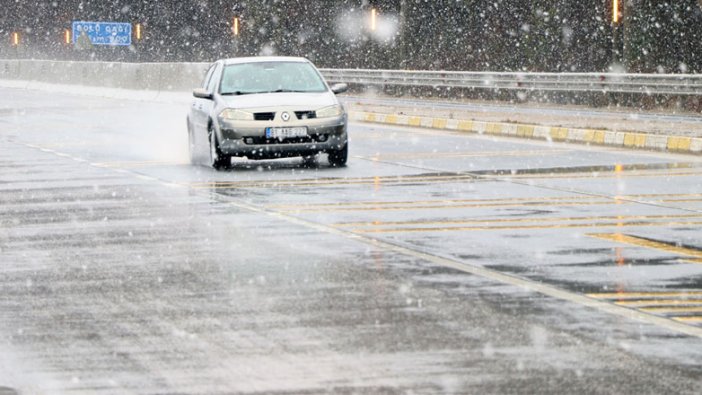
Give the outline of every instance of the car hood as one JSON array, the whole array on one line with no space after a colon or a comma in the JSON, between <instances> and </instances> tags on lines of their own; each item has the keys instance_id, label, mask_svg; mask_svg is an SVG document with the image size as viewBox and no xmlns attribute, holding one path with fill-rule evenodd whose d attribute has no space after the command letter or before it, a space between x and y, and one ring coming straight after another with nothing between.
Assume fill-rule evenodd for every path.
<instances>
[{"instance_id":1,"label":"car hood","mask_svg":"<svg viewBox=\"0 0 702 395\"><path fill-rule=\"evenodd\" d=\"M227 107L241 109L267 107L290 106L303 106L311 109L315 109L338 104L336 97L332 92L310 93L296 93L275 93L253 94L234 96L222 96Z\"/></svg>"}]
</instances>

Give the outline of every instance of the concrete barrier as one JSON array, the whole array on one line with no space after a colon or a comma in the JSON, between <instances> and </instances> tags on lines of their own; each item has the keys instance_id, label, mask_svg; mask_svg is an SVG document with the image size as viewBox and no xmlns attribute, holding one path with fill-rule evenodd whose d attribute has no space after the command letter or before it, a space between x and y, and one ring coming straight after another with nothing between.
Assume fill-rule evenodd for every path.
<instances>
[{"instance_id":1,"label":"concrete barrier","mask_svg":"<svg viewBox=\"0 0 702 395\"><path fill-rule=\"evenodd\" d=\"M39 60L0 60L0 79L8 81L21 81L27 83L26 87L43 86L47 84L68 85L78 85L84 87L99 87L124 90L132 90L158 92L187 92L199 86L209 64L205 63L134 63L100 62L45 61Z\"/></svg>"}]
</instances>

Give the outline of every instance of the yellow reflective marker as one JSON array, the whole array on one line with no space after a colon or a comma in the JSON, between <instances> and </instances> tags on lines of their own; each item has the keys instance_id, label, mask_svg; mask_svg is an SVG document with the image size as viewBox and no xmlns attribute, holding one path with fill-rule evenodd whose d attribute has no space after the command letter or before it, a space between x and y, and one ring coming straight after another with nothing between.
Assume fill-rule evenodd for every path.
<instances>
[{"instance_id":1,"label":"yellow reflective marker","mask_svg":"<svg viewBox=\"0 0 702 395\"><path fill-rule=\"evenodd\" d=\"M498 123L488 123L486 129L486 133L491 134L501 134L502 130L502 124Z\"/></svg>"},{"instance_id":2,"label":"yellow reflective marker","mask_svg":"<svg viewBox=\"0 0 702 395\"><path fill-rule=\"evenodd\" d=\"M458 130L465 131L472 131L473 129L473 122L468 120L460 120L458 124Z\"/></svg>"},{"instance_id":3,"label":"yellow reflective marker","mask_svg":"<svg viewBox=\"0 0 702 395\"><path fill-rule=\"evenodd\" d=\"M445 129L447 124L447 120L446 119L438 118L434 118L432 124L432 128L439 129Z\"/></svg>"},{"instance_id":4,"label":"yellow reflective marker","mask_svg":"<svg viewBox=\"0 0 702 395\"><path fill-rule=\"evenodd\" d=\"M557 140L566 140L568 136L568 129L559 127L551 127L550 131L550 135L552 139Z\"/></svg>"},{"instance_id":5,"label":"yellow reflective marker","mask_svg":"<svg viewBox=\"0 0 702 395\"><path fill-rule=\"evenodd\" d=\"M531 125L518 125L517 130L517 135L521 137L533 137L535 126Z\"/></svg>"}]
</instances>

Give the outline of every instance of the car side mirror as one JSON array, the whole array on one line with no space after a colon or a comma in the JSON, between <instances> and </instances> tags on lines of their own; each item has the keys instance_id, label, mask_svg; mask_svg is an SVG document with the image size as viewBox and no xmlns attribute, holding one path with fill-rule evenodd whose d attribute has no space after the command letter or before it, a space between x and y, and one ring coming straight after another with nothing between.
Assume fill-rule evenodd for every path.
<instances>
[{"instance_id":1,"label":"car side mirror","mask_svg":"<svg viewBox=\"0 0 702 395\"><path fill-rule=\"evenodd\" d=\"M344 83L338 83L331 86L331 91L335 94L339 94L348 91L348 85Z\"/></svg>"},{"instance_id":2,"label":"car side mirror","mask_svg":"<svg viewBox=\"0 0 702 395\"><path fill-rule=\"evenodd\" d=\"M213 94L209 92L202 88L198 88L193 90L193 95L194 97L203 99L212 100L213 98Z\"/></svg>"}]
</instances>

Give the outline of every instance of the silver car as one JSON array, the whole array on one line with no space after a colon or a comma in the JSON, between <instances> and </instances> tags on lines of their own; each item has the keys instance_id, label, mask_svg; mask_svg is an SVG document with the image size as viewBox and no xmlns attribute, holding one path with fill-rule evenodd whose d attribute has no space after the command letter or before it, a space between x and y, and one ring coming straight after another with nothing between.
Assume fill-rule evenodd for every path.
<instances>
[{"instance_id":1,"label":"silver car","mask_svg":"<svg viewBox=\"0 0 702 395\"><path fill-rule=\"evenodd\" d=\"M319 72L311 62L303 58L283 57L251 57L220 60L214 63L207 72L201 87L193 90L194 100L187 120L191 163L198 163L202 157L216 170L230 165L232 156L244 157L251 159L267 159L297 156L310 158L319 153L327 153L329 163L333 166L345 166L348 155L347 115L335 95L347 90L347 84L339 84L329 87Z\"/></svg>"}]
</instances>

